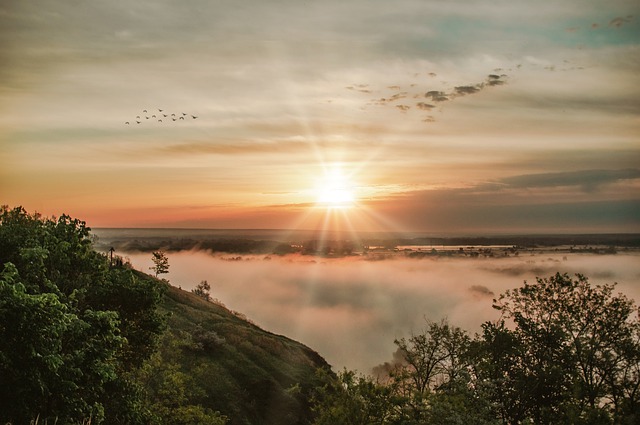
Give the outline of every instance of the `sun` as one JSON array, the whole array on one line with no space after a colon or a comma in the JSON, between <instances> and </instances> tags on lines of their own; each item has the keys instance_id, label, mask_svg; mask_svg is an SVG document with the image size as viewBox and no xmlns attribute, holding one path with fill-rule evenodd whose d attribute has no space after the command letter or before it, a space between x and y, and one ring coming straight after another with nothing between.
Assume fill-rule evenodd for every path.
<instances>
[{"instance_id":1,"label":"sun","mask_svg":"<svg viewBox=\"0 0 640 425\"><path fill-rule=\"evenodd\" d=\"M316 205L328 208L349 208L353 206L355 202L354 186L349 177L344 174L339 166L335 165L326 169L323 177L319 179L316 185Z\"/></svg>"}]
</instances>

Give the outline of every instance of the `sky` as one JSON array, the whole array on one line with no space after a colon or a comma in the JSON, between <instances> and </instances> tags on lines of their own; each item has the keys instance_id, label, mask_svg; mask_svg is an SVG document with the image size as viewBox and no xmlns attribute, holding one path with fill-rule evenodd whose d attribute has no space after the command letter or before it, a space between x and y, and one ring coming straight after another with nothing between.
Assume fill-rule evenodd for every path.
<instances>
[{"instance_id":1,"label":"sky","mask_svg":"<svg viewBox=\"0 0 640 425\"><path fill-rule=\"evenodd\" d=\"M640 232L640 4L635 0L495 0L355 0L351 1L111 0L8 0L0 3L0 203L50 215L69 214L97 227L273 228L336 228L360 231L388 230L445 233Z\"/></svg>"}]
</instances>

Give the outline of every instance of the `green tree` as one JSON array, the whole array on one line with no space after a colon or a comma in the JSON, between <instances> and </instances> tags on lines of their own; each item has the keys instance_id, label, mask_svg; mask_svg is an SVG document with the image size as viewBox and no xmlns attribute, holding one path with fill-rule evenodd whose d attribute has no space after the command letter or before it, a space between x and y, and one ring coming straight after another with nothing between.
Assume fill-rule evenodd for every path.
<instances>
[{"instance_id":1,"label":"green tree","mask_svg":"<svg viewBox=\"0 0 640 425\"><path fill-rule=\"evenodd\" d=\"M51 219L28 213L20 207L12 209L4 206L0 208L0 347L0 422L28 423L35 418L57 420L64 423L85 421L91 418L92 423L148 423L151 417L142 404L141 390L130 373L145 361L153 351L162 328L163 318L156 312L165 285L138 278L131 269L112 268L106 256L94 251L91 244L90 230L84 222L65 215Z\"/></svg>"},{"instance_id":2,"label":"green tree","mask_svg":"<svg viewBox=\"0 0 640 425\"><path fill-rule=\"evenodd\" d=\"M216 412L206 408L196 402L206 398L206 393L198 384L192 375L182 372L176 360L167 357L163 357L162 352L156 352L140 371L140 378L146 386L150 404L154 412L162 424L173 425L201 424L206 425L223 425L227 423L227 418ZM163 343L168 344L173 355L180 351L180 347L170 335L165 334Z\"/></svg>"},{"instance_id":3,"label":"green tree","mask_svg":"<svg viewBox=\"0 0 640 425\"><path fill-rule=\"evenodd\" d=\"M369 377L358 375L354 372L346 370L335 376L323 370L318 371L319 378L324 384L317 389L313 402L316 415L314 424L321 425L343 424L345 425L396 424L407 423L402 421L401 403L395 394L393 386L380 384Z\"/></svg>"},{"instance_id":4,"label":"green tree","mask_svg":"<svg viewBox=\"0 0 640 425\"><path fill-rule=\"evenodd\" d=\"M402 360L390 374L395 384L407 401L406 406L410 411L409 416L418 423L437 417L443 418L447 417L444 413L447 403L454 402L461 408L466 397L470 395L466 390L466 385L469 381L467 370L469 362L467 351L470 344L470 339L466 332L460 328L449 324L446 319L439 322L428 321L425 330L421 333L412 335L409 339L402 338L394 341ZM439 416L432 414L437 403L441 407ZM456 409L450 409L452 413Z\"/></svg>"},{"instance_id":5,"label":"green tree","mask_svg":"<svg viewBox=\"0 0 640 425\"><path fill-rule=\"evenodd\" d=\"M506 412L506 403L519 406L518 412L511 409L508 421L517 423L522 417L529 417L536 423L618 423L638 419L638 390L640 377L637 373L640 349L638 311L633 301L620 294L614 295L615 284L591 286L586 277L577 274L575 278L559 273L549 278L538 278L536 284L528 284L502 294L493 306L503 314L498 324L484 324L485 356L481 377L495 380L503 392L509 395L507 399L496 400ZM505 321L513 323L514 328L505 325Z\"/></svg>"},{"instance_id":6,"label":"green tree","mask_svg":"<svg viewBox=\"0 0 640 425\"><path fill-rule=\"evenodd\" d=\"M149 268L155 273L155 277L157 277L161 274L165 274L168 273L169 267L169 263L168 258L162 250L152 252L152 260L155 265Z\"/></svg>"},{"instance_id":7,"label":"green tree","mask_svg":"<svg viewBox=\"0 0 640 425\"><path fill-rule=\"evenodd\" d=\"M3 419L23 423L39 415L44 417L55 416L78 419L93 417L99 422L104 414L103 396L105 383L114 380L117 372L114 360L123 340L119 333L119 320L116 312L87 310L75 312L54 293L28 294L13 263L6 263L0 279L0 382L0 402ZM78 389L82 389L82 396L72 396Z\"/></svg>"},{"instance_id":8,"label":"green tree","mask_svg":"<svg viewBox=\"0 0 640 425\"><path fill-rule=\"evenodd\" d=\"M443 321L436 323L430 322L422 333L396 340L400 361L390 368L389 379L383 383L345 371L324 386L315 400L317 423L382 424L567 424L636 424L640 418L640 317L633 301L620 294L614 294L615 284L591 285L586 277L577 274L575 278L560 273L503 293L493 304L502 314L499 320L482 324L482 334L471 340L464 331Z\"/></svg>"},{"instance_id":9,"label":"green tree","mask_svg":"<svg viewBox=\"0 0 640 425\"><path fill-rule=\"evenodd\" d=\"M455 381L464 371L466 367L466 353L470 340L466 332L459 327L451 326L446 319L438 323L428 321L427 327L422 333L413 335L408 339L402 338L394 341L404 361L399 366L395 373L396 377L410 380L414 389L420 393L425 394L437 387L445 386Z\"/></svg>"},{"instance_id":10,"label":"green tree","mask_svg":"<svg viewBox=\"0 0 640 425\"><path fill-rule=\"evenodd\" d=\"M388 379L380 381L345 370L336 377L324 374L325 384L314 400L317 417L316 424L398 424L407 425L448 424L494 424L498 423L488 402L478 397L470 383L468 350L470 346L470 338L463 330L444 321L438 323L429 321L423 333L413 335L408 339L403 338L395 341L400 360L390 367Z\"/></svg>"}]
</instances>

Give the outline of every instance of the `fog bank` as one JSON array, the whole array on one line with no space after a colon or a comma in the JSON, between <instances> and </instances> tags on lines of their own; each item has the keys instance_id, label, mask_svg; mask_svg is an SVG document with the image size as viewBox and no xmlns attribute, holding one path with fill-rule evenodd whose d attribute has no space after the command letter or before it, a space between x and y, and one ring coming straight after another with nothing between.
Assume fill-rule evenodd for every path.
<instances>
[{"instance_id":1,"label":"fog bank","mask_svg":"<svg viewBox=\"0 0 640 425\"><path fill-rule=\"evenodd\" d=\"M447 317L452 324L460 326L473 333L479 331L482 322L496 319L499 315L492 308L492 299L507 289L522 285L524 280L534 283L536 276L547 277L557 272L581 273L587 276L592 284L618 282L618 291L639 302L640 295L640 254L599 255L575 254L522 256L503 258L428 258L417 260L400 258L381 261L367 261L360 257L341 259L327 259L305 256L268 257L216 255L194 250L194 252L168 253L170 272L166 277L172 285L191 291L201 280L207 280L211 286L211 295L231 309L239 312L266 330L298 340L319 352L337 370L345 367L369 373L372 367L390 359L395 349L393 339L421 331L425 319L438 320ZM147 271L152 264L150 253L124 254L138 270Z\"/></svg>"}]
</instances>

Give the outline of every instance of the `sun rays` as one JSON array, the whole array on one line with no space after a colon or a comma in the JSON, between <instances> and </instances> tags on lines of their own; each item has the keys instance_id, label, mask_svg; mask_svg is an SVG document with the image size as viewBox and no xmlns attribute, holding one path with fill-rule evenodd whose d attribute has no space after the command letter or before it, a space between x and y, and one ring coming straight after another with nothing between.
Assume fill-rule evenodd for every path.
<instances>
[{"instance_id":1,"label":"sun rays","mask_svg":"<svg viewBox=\"0 0 640 425\"><path fill-rule=\"evenodd\" d=\"M333 208L344 209L351 208L356 201L353 183L350 176L346 175L339 164L333 164L324 170L324 175L317 181L315 190L316 194L316 205L328 208L335 209Z\"/></svg>"},{"instance_id":2,"label":"sun rays","mask_svg":"<svg viewBox=\"0 0 640 425\"><path fill-rule=\"evenodd\" d=\"M302 190L308 202L297 204L299 213L294 221L289 224L290 235L282 235L287 239L296 231L304 230L308 240L298 242L313 242L317 255L330 257L337 255L331 248L335 244L340 245L347 242L352 246L354 253L361 252L365 244L364 240L374 235L397 236L407 234L408 230L393 219L375 210L375 202L386 194L368 182L371 178L373 163L369 157L360 161L345 161L323 162L319 158L317 165L304 172L312 175L306 179L308 187Z\"/></svg>"}]
</instances>

